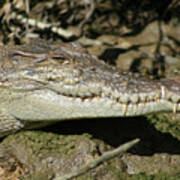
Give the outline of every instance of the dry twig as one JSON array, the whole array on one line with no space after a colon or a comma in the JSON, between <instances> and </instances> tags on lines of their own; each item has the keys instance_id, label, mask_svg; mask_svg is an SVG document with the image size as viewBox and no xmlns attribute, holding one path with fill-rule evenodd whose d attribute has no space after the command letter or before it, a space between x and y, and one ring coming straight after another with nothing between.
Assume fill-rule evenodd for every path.
<instances>
[{"instance_id":1,"label":"dry twig","mask_svg":"<svg viewBox=\"0 0 180 180\"><path fill-rule=\"evenodd\" d=\"M92 161L86 165L80 168L73 172L63 176L54 178L53 180L68 180L81 175L92 169L105 162L107 162L107 161L116 157L120 154L126 151L136 144L141 140L138 139L134 139L136 140L133 140L120 146L117 148L105 153L100 157L99 158Z\"/></svg>"}]
</instances>

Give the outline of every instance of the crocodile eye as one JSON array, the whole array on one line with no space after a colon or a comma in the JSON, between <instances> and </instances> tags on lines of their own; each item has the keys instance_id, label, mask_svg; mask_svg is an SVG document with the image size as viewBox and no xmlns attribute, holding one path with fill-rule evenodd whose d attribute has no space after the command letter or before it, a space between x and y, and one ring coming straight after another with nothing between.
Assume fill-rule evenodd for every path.
<instances>
[{"instance_id":1,"label":"crocodile eye","mask_svg":"<svg viewBox=\"0 0 180 180\"><path fill-rule=\"evenodd\" d=\"M52 59L57 60L65 60L65 57L63 56L57 55L59 56L53 56Z\"/></svg>"}]
</instances>

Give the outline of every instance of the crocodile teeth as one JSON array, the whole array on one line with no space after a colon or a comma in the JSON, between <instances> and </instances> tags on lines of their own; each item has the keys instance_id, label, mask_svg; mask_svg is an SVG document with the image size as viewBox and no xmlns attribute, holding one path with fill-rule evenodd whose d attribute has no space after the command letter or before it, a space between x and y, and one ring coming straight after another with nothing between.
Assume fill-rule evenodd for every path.
<instances>
[{"instance_id":1,"label":"crocodile teeth","mask_svg":"<svg viewBox=\"0 0 180 180\"><path fill-rule=\"evenodd\" d=\"M175 114L177 112L178 104L179 103L174 103L173 106L173 113Z\"/></svg>"},{"instance_id":2,"label":"crocodile teeth","mask_svg":"<svg viewBox=\"0 0 180 180\"><path fill-rule=\"evenodd\" d=\"M136 94L132 94L132 96L130 98L130 102L134 104L138 103L139 99L138 95Z\"/></svg>"},{"instance_id":3,"label":"crocodile teeth","mask_svg":"<svg viewBox=\"0 0 180 180\"><path fill-rule=\"evenodd\" d=\"M140 96L140 102L142 103L146 101L147 95L145 94L140 94L139 98Z\"/></svg>"},{"instance_id":4,"label":"crocodile teeth","mask_svg":"<svg viewBox=\"0 0 180 180\"><path fill-rule=\"evenodd\" d=\"M133 104L133 108L135 112L136 111L138 107L138 104Z\"/></svg>"},{"instance_id":5,"label":"crocodile teeth","mask_svg":"<svg viewBox=\"0 0 180 180\"><path fill-rule=\"evenodd\" d=\"M129 100L129 96L126 94L122 94L120 100L123 104L127 104Z\"/></svg>"},{"instance_id":6,"label":"crocodile teeth","mask_svg":"<svg viewBox=\"0 0 180 180\"><path fill-rule=\"evenodd\" d=\"M164 86L161 86L161 98L164 99L166 95L166 91Z\"/></svg>"},{"instance_id":7,"label":"crocodile teeth","mask_svg":"<svg viewBox=\"0 0 180 180\"><path fill-rule=\"evenodd\" d=\"M172 94L171 98L172 102L177 103L179 101L180 97L176 95Z\"/></svg>"},{"instance_id":8,"label":"crocodile teeth","mask_svg":"<svg viewBox=\"0 0 180 180\"><path fill-rule=\"evenodd\" d=\"M122 112L123 116L125 116L127 111L128 105L129 104L122 104Z\"/></svg>"},{"instance_id":9,"label":"crocodile teeth","mask_svg":"<svg viewBox=\"0 0 180 180\"><path fill-rule=\"evenodd\" d=\"M166 98L165 99L174 103L178 103L180 100L180 95L177 94L173 92L169 92L169 90L166 95Z\"/></svg>"}]
</instances>

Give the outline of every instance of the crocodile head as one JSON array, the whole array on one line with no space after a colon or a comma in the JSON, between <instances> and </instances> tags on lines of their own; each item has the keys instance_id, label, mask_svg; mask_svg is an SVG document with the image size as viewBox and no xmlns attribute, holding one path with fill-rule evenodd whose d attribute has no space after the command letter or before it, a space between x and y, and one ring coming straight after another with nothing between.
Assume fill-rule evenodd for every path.
<instances>
[{"instance_id":1,"label":"crocodile head","mask_svg":"<svg viewBox=\"0 0 180 180\"><path fill-rule=\"evenodd\" d=\"M23 93L21 91L34 92L41 91L41 93L47 91L52 93L63 102L71 109L74 114L73 118L78 114L73 111L77 111L80 106L79 111L84 111L84 113L78 113L82 117L132 116L145 114L154 112L169 111L180 111L180 83L166 79L159 81L155 81L138 76L140 75L120 71L116 68L104 63L95 56L89 55L86 50L80 47L76 44L69 44L69 45L61 43L49 44L41 42L37 42L26 46L18 46L14 48L9 48L8 53L5 57L7 57L12 61L1 66L4 70L1 76L1 85Z\"/></svg>"}]
</instances>

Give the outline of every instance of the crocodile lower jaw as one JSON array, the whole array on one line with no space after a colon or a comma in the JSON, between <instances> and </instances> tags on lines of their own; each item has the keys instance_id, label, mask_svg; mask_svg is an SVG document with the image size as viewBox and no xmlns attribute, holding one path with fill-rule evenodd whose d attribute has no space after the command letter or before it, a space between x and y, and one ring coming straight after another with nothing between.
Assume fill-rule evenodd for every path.
<instances>
[{"instance_id":1,"label":"crocodile lower jaw","mask_svg":"<svg viewBox=\"0 0 180 180\"><path fill-rule=\"evenodd\" d=\"M69 97L60 95L50 91L45 93L44 95L42 91L41 92L33 95L23 99L24 105L23 107L21 101L19 107L17 103L11 105L12 107L17 106L16 110L11 111L11 114L19 119L30 121L59 121L77 119L93 118L108 117L117 117L136 116L160 112L172 112L180 111L180 103L175 103L169 100L165 99L160 99L152 101L146 102L140 102L135 104L131 103L127 103L125 104L108 98L96 97L91 98ZM39 98L38 104L36 99ZM43 113L41 112L43 108Z\"/></svg>"}]
</instances>

